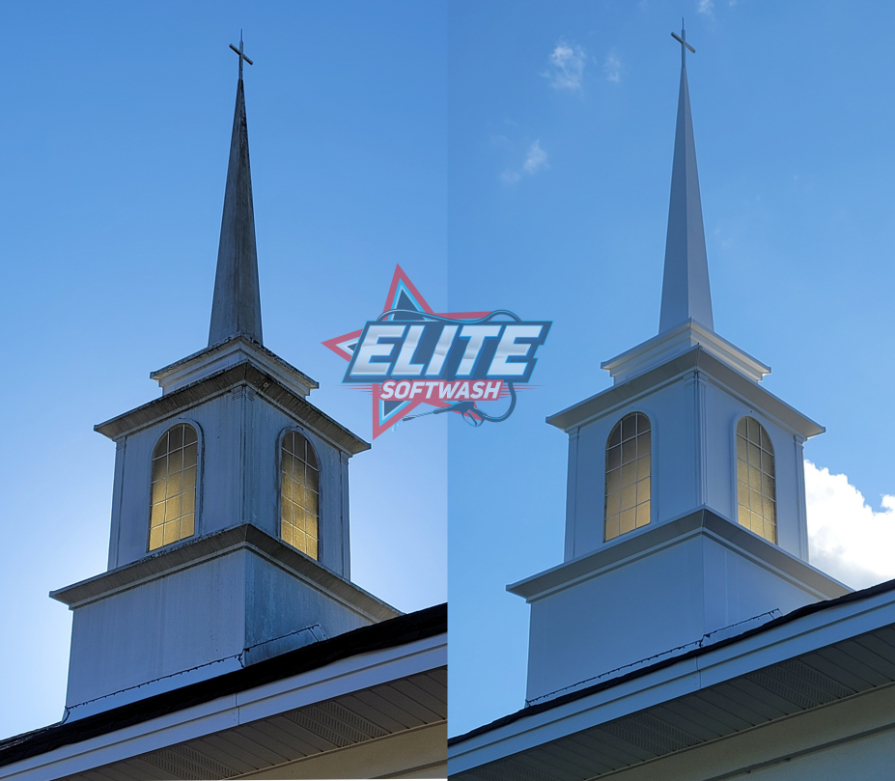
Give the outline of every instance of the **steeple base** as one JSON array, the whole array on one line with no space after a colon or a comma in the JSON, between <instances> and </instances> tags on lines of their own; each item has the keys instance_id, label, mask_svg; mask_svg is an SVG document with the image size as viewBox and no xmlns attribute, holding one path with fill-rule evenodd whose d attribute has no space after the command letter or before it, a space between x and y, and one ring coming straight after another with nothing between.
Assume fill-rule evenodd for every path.
<instances>
[{"instance_id":1,"label":"steeple base","mask_svg":"<svg viewBox=\"0 0 895 781\"><path fill-rule=\"evenodd\" d=\"M227 672L295 648L400 615L398 611L328 569L248 524L180 545L50 594L71 607L74 615L66 708L70 718L78 718Z\"/></svg>"},{"instance_id":2,"label":"steeple base","mask_svg":"<svg viewBox=\"0 0 895 781\"><path fill-rule=\"evenodd\" d=\"M510 592L525 598L531 606L528 687L526 696L529 703L551 698L598 681L623 675L645 660L674 655L714 638L706 637L726 627L754 619L758 624L763 614L783 615L801 606L850 593L848 588L796 557L709 510L702 509L678 519L625 537L589 554L507 587Z\"/></svg>"}]
</instances>

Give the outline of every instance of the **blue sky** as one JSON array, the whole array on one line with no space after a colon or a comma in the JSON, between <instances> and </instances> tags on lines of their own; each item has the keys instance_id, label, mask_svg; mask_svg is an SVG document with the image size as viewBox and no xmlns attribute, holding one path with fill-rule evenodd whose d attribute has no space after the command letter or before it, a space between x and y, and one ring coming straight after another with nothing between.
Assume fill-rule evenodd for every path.
<instances>
[{"instance_id":1,"label":"blue sky","mask_svg":"<svg viewBox=\"0 0 895 781\"><path fill-rule=\"evenodd\" d=\"M543 386L525 394L511 420L499 426L449 428L450 734L459 734L523 706L529 608L504 587L563 561L567 436L544 423L545 417L610 386L599 363L657 334L681 48L670 36L686 15L687 37L696 49L688 68L717 333L773 368L763 386L828 429L806 445L806 457L821 469L806 469L813 559L856 587L895 575L890 561L895 539L895 516L882 496L895 493L894 422L887 418L893 384L895 189L895 114L891 97L893 9L881 4L830 2L771 4L740 0L644 2L451 2L448 15L449 129L448 245L449 301L454 310L504 306L527 318L555 320L532 381Z\"/></svg>"},{"instance_id":2,"label":"blue sky","mask_svg":"<svg viewBox=\"0 0 895 781\"><path fill-rule=\"evenodd\" d=\"M5 70L0 226L6 292L1 318L7 341L2 399L4 440L2 466L4 546L0 552L0 738L54 722L63 715L71 614L46 593L106 570L115 444L93 431L93 426L160 395L148 374L206 345L237 76L237 57L229 49L243 27L247 54L255 61L245 74L265 345L321 383L310 400L369 442L371 429L370 397L340 386L345 364L320 342L355 329L381 312L395 266L400 263L435 308L446 309L446 11L437 5L285 3L35 3L4 7ZM407 612L446 600L446 421L434 420L426 428L383 437L351 462L352 575L358 584Z\"/></svg>"},{"instance_id":3,"label":"blue sky","mask_svg":"<svg viewBox=\"0 0 895 781\"><path fill-rule=\"evenodd\" d=\"M811 521L826 546L817 558L858 586L892 574L878 555L895 545L887 495L895 493L891 399L895 223L895 116L891 96L893 14L887 5L835 1L770 5L749 0L451 3L382 2L69 4L38 2L5 7L2 258L7 290L1 317L7 345L2 400L4 433L0 627L0 737L50 723L62 715L70 625L69 612L45 593L105 570L114 445L92 431L93 425L158 396L147 374L205 345L235 88L236 56L227 48L245 28L247 100L266 345L322 383L310 399L364 438L371 432L368 397L338 386L346 365L319 344L377 315L398 262L437 311L511 309L524 318L555 321L532 381L509 422L474 429L440 415L404 425L352 461L353 578L404 611L443 601L450 585L451 733L456 734L521 707L524 695L528 608L504 586L562 561L567 440L543 418L610 385L599 363L656 334L680 51L668 34L687 16L691 93L717 332L772 367L766 388L828 428L805 449L818 470L808 472Z\"/></svg>"}]
</instances>

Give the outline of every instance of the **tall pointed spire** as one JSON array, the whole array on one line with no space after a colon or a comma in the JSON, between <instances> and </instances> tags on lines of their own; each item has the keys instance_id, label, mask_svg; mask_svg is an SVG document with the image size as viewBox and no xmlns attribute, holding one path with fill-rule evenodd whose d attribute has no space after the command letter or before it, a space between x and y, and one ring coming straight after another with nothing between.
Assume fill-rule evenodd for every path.
<instances>
[{"instance_id":1,"label":"tall pointed spire","mask_svg":"<svg viewBox=\"0 0 895 781\"><path fill-rule=\"evenodd\" d=\"M209 338L209 347L236 335L243 335L258 343L262 343L261 311L247 127L242 69L243 61L253 64L243 53L242 36L239 48L231 47L239 56L239 75L219 246Z\"/></svg>"},{"instance_id":2,"label":"tall pointed spire","mask_svg":"<svg viewBox=\"0 0 895 781\"><path fill-rule=\"evenodd\" d=\"M682 46L682 62L666 246L659 332L664 333L691 319L709 329L714 330L706 250L686 68L686 51L696 52L686 41L683 25L681 35L671 34Z\"/></svg>"}]
</instances>

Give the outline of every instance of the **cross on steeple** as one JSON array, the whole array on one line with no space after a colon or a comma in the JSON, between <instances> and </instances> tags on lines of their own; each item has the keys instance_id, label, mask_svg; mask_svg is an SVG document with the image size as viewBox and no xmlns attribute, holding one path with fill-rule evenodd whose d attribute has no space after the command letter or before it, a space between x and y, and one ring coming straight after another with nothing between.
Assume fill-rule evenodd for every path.
<instances>
[{"instance_id":1,"label":"cross on steeple","mask_svg":"<svg viewBox=\"0 0 895 781\"><path fill-rule=\"evenodd\" d=\"M703 222L685 59L687 50L696 51L687 43L682 19L681 36L671 32L672 37L681 44L682 61L672 174L659 333L666 333L692 319L708 330L714 329Z\"/></svg>"},{"instance_id":2,"label":"cross on steeple","mask_svg":"<svg viewBox=\"0 0 895 781\"><path fill-rule=\"evenodd\" d=\"M682 48L682 67L685 67L686 63L685 57L687 48L694 54L696 50L691 45L686 42L686 38L684 26L684 21L682 18L682 26L681 35L679 36L673 32L671 32L671 36L681 44Z\"/></svg>"},{"instance_id":3,"label":"cross on steeple","mask_svg":"<svg viewBox=\"0 0 895 781\"><path fill-rule=\"evenodd\" d=\"M247 62L248 64L253 65L253 61L244 54L243 49L242 31L241 29L239 48L238 48L231 44L229 45L231 49L239 55L239 80L242 80L243 76L243 61Z\"/></svg>"}]
</instances>

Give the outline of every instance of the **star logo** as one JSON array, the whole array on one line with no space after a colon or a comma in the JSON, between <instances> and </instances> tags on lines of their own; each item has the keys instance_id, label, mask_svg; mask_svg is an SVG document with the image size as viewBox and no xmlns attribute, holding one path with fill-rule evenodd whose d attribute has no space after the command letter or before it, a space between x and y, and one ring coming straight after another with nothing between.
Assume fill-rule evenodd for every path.
<instances>
[{"instance_id":1,"label":"star logo","mask_svg":"<svg viewBox=\"0 0 895 781\"><path fill-rule=\"evenodd\" d=\"M515 390L532 386L518 384L528 379L534 366L534 352L546 337L551 323L525 323L508 311L447 313L435 313L399 265L395 270L382 312L376 321L369 321L364 328L324 341L323 345L350 364L344 383L372 395L374 439L403 420L444 412L455 412L476 427L486 420L499 421L507 419L515 404ZM488 415L477 406L476 400L493 400L511 397L510 410L498 417ZM432 411L413 414L420 405L432 406Z\"/></svg>"}]
</instances>

